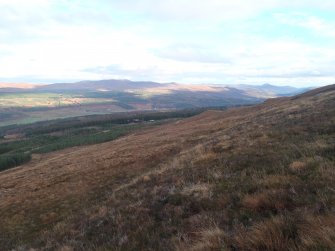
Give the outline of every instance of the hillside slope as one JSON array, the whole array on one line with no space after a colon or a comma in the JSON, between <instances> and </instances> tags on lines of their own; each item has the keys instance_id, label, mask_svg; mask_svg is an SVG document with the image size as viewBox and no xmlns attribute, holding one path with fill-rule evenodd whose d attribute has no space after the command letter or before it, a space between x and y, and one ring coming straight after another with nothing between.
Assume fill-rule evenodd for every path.
<instances>
[{"instance_id":1,"label":"hillside slope","mask_svg":"<svg viewBox=\"0 0 335 251\"><path fill-rule=\"evenodd\" d=\"M41 250L333 250L335 246L335 211L334 207L335 183L334 167L335 161L335 85L291 98L272 99L256 106L230 109L226 111L209 111L188 119L140 131L111 142L85 147L79 147L34 157L31 163L0 173L0 250L14 249L23 250L33 248Z\"/></svg>"}]
</instances>

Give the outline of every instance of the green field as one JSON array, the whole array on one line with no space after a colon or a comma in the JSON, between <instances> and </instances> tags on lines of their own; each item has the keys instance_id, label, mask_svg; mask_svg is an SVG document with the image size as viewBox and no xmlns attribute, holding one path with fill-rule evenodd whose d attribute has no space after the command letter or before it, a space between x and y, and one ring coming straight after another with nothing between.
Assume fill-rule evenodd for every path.
<instances>
[{"instance_id":1,"label":"green field","mask_svg":"<svg viewBox=\"0 0 335 251\"><path fill-rule=\"evenodd\" d=\"M0 93L0 126L5 126L15 124L27 124L39 121L49 120L96 114L101 114L117 112L122 112L132 108L131 106L127 106L120 103L113 97L107 95L96 93L75 93L71 92L65 93L42 93L28 92L26 93Z\"/></svg>"},{"instance_id":2,"label":"green field","mask_svg":"<svg viewBox=\"0 0 335 251\"><path fill-rule=\"evenodd\" d=\"M170 110L206 107L226 107L252 104L263 100L243 95L227 92L205 92L185 90L174 90L167 93L161 90L150 91L146 90L128 91L107 91L85 90L75 90L29 91L28 90L15 92L4 92L0 93L0 126L5 126L15 124L27 124L41 121L99 114L110 114L118 112L157 110Z\"/></svg>"},{"instance_id":3,"label":"green field","mask_svg":"<svg viewBox=\"0 0 335 251\"><path fill-rule=\"evenodd\" d=\"M56 107L74 105L93 103L98 103L111 102L116 101L111 98L93 97L87 97L81 94L73 94L41 93L2 93L0 96L0 107L7 107L5 108L14 107Z\"/></svg>"}]
</instances>

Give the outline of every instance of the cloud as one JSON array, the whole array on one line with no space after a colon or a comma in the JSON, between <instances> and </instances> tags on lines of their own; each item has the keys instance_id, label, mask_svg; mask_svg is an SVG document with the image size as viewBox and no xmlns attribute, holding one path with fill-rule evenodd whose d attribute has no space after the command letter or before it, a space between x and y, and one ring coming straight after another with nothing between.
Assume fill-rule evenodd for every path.
<instances>
[{"instance_id":1,"label":"cloud","mask_svg":"<svg viewBox=\"0 0 335 251\"><path fill-rule=\"evenodd\" d=\"M322 15L328 11L335 10L335 2L327 0L320 2L309 0L252 0L210 0L206 1L194 0L168 0L164 1L142 0L138 1L132 0L115 1L103 0L92 1L84 0L56 0L6 1L0 0L0 56L1 79L53 80L57 81L66 80L113 78L129 78L135 80L152 80L164 82L229 83L269 82L290 83L296 81L306 83L327 81L326 83L335 82L334 64L335 53L333 49L335 24L335 18ZM291 27L295 28L292 33L286 32Z\"/></svg>"},{"instance_id":2,"label":"cloud","mask_svg":"<svg viewBox=\"0 0 335 251\"><path fill-rule=\"evenodd\" d=\"M232 19L247 18L265 10L272 8L278 2L275 0L256 0L252 1L244 0L229 0L225 1L219 0L211 0L207 1L199 0L167 0L163 1L145 0L140 1L132 0L125 0L123 1L117 1L110 3L113 7L118 8L124 11L135 13L139 15L145 15L152 18L167 21L193 21L197 20L206 21L212 21Z\"/></svg>"},{"instance_id":3,"label":"cloud","mask_svg":"<svg viewBox=\"0 0 335 251\"><path fill-rule=\"evenodd\" d=\"M307 29L313 32L319 36L331 37L335 37L335 23L331 22L327 22L327 21L319 17L302 13L293 13L289 14L285 13L277 13L273 16L281 23L306 29Z\"/></svg>"},{"instance_id":4,"label":"cloud","mask_svg":"<svg viewBox=\"0 0 335 251\"><path fill-rule=\"evenodd\" d=\"M274 9L285 9L289 10L311 8L326 11L335 11L335 2L332 0L326 0L322 1L316 0L255 0L252 1L248 0L209 0L205 1L201 0L167 0L163 1L149 0L134 0L112 1L105 0L104 2L113 7L126 13L130 13L148 17L163 21L198 21L219 21L234 20L241 19L245 20L255 16L261 13L265 13Z\"/></svg>"},{"instance_id":5,"label":"cloud","mask_svg":"<svg viewBox=\"0 0 335 251\"><path fill-rule=\"evenodd\" d=\"M9 1L5 2L1 1L0 4L0 33L1 39L0 43L8 42L11 43L16 43L20 41L32 39L38 35L40 29L43 29L43 26L49 21L40 13L44 13L43 9L45 6L42 1L32 1L31 5L28 5L23 2L15 1L9 3Z\"/></svg>"},{"instance_id":6,"label":"cloud","mask_svg":"<svg viewBox=\"0 0 335 251\"><path fill-rule=\"evenodd\" d=\"M114 78L124 78L132 80L150 80L156 78L157 78L161 71L156 67L154 66L147 66L132 68L125 68L125 67L121 65L113 64L114 65L100 66L91 68L83 69L82 71L84 72L91 73L96 76L96 75L100 76L99 79Z\"/></svg>"},{"instance_id":7,"label":"cloud","mask_svg":"<svg viewBox=\"0 0 335 251\"><path fill-rule=\"evenodd\" d=\"M172 44L167 47L158 49L153 51L156 56L160 57L170 59L178 61L192 62L211 63L231 64L231 59L222 55L217 51L212 48L202 46L193 44Z\"/></svg>"}]
</instances>

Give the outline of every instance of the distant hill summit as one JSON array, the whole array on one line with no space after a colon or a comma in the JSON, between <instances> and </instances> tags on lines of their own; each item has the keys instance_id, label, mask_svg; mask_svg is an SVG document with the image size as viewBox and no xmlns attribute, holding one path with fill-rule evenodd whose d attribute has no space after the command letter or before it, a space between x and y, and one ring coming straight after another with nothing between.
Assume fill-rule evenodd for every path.
<instances>
[{"instance_id":1,"label":"distant hill summit","mask_svg":"<svg viewBox=\"0 0 335 251\"><path fill-rule=\"evenodd\" d=\"M335 91L335 84L331 85L326 86L311 90L308 91L294 97L293 98L309 97L319 95L323 93L327 93Z\"/></svg>"},{"instance_id":2,"label":"distant hill summit","mask_svg":"<svg viewBox=\"0 0 335 251\"><path fill-rule=\"evenodd\" d=\"M236 88L247 91L248 92L254 95L257 95L257 93L261 95L267 95L275 97L284 96L289 96L296 95L296 94L304 92L310 89L311 88L298 88L290 86L281 86L273 85L266 83L267 84L259 85L238 85Z\"/></svg>"},{"instance_id":3,"label":"distant hill summit","mask_svg":"<svg viewBox=\"0 0 335 251\"><path fill-rule=\"evenodd\" d=\"M116 80L112 79L110 80L103 80L91 81L87 80L73 83L58 83L37 87L38 90L87 90L94 91L98 90L107 91L124 91L128 89L137 89L150 88L159 87L163 85L155 82L147 81L140 81L120 80Z\"/></svg>"},{"instance_id":4,"label":"distant hill summit","mask_svg":"<svg viewBox=\"0 0 335 251\"><path fill-rule=\"evenodd\" d=\"M107 91L124 91L132 89L162 88L176 89L185 89L185 86L187 86L189 90L193 85L194 89L201 87L213 87L215 86L218 91L222 88L232 88L241 90L245 91L256 90L263 93L264 96L270 94L278 96L287 96L296 94L302 92L306 90L306 88L298 88L290 86L278 86L269 84L257 85L242 85L232 86L204 84L198 85L185 84L173 83L161 83L149 81L133 81L125 79L123 80L109 79L111 80L98 80L94 81L88 80L72 83L58 83L41 86L39 86L35 89L42 90L87 90L94 91L98 90Z\"/></svg>"}]
</instances>

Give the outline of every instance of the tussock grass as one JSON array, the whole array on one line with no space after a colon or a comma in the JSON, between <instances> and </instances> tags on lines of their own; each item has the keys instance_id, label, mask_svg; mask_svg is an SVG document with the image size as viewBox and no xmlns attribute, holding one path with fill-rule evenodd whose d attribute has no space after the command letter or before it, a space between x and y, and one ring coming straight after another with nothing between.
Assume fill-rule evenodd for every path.
<instances>
[{"instance_id":1,"label":"tussock grass","mask_svg":"<svg viewBox=\"0 0 335 251\"><path fill-rule=\"evenodd\" d=\"M284 214L269 219L256 224L249 229L241 229L238 233L233 241L236 248L240 250L277 250L281 251L288 250L332 250L335 245L335 237L334 226L335 216L325 216L317 217L310 215L288 215Z\"/></svg>"},{"instance_id":2,"label":"tussock grass","mask_svg":"<svg viewBox=\"0 0 335 251\"><path fill-rule=\"evenodd\" d=\"M203 251L220 250L224 251L229 249L225 246L225 240L227 237L225 233L220 229L216 227L210 229L208 229L195 233L194 234L198 240L188 246L186 246L182 244L176 245L176 251Z\"/></svg>"}]
</instances>

